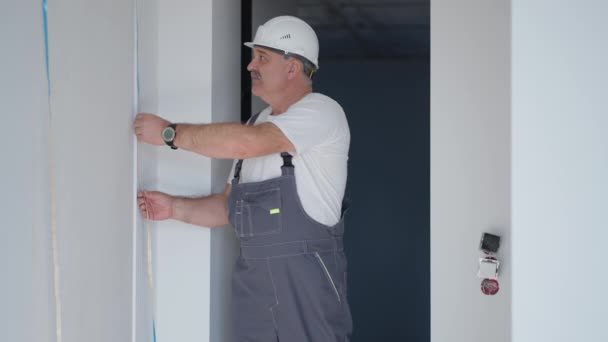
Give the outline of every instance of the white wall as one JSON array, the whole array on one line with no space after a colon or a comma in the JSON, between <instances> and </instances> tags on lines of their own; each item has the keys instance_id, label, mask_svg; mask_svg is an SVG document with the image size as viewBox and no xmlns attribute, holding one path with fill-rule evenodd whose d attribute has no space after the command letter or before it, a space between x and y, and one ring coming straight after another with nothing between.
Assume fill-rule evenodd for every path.
<instances>
[{"instance_id":1,"label":"white wall","mask_svg":"<svg viewBox=\"0 0 608 342\"><path fill-rule=\"evenodd\" d=\"M131 339L132 244L134 204L133 181L133 150L132 115L134 51L132 3L118 0L106 1L61 0L49 2L49 39L52 88L51 104L54 176L60 283L62 330L64 342L81 341L125 341Z\"/></svg>"},{"instance_id":2,"label":"white wall","mask_svg":"<svg viewBox=\"0 0 608 342\"><path fill-rule=\"evenodd\" d=\"M56 323L60 318L62 341L126 341L131 339L131 315L133 191L132 85L133 65L133 15L130 2L52 1L48 5L51 91L50 103L47 94L42 2L20 2L2 10L2 41L7 43L7 53L2 53L2 110L6 122L11 122L6 148L3 181L5 193L2 204L3 216L7 222L3 225L3 260L7 262L2 292L8 296L2 303L2 340L19 341L56 341ZM55 299L51 229L52 216L56 224L60 306ZM54 202L54 217L50 214Z\"/></svg>"},{"instance_id":3,"label":"white wall","mask_svg":"<svg viewBox=\"0 0 608 342\"><path fill-rule=\"evenodd\" d=\"M137 70L139 81L139 92L137 99L137 111L154 113L158 112L158 2L154 0L137 0L136 17L137 32L132 32L137 34ZM156 248L153 222L147 225L144 220L138 213L135 224L137 235L134 247L135 269L135 305L134 338L133 342L153 341L153 321L156 298L152 298L156 292L150 289L148 269L148 238L153 246L151 247ZM137 145L136 167L137 189L151 189L158 182L157 171L158 158L157 154L158 150L155 146L139 143ZM155 261L153 254L153 269ZM150 228L150 236L147 235Z\"/></svg>"},{"instance_id":4,"label":"white wall","mask_svg":"<svg viewBox=\"0 0 608 342\"><path fill-rule=\"evenodd\" d=\"M513 151L512 160L513 184L512 191L513 219L513 341L580 341L593 342L608 341L608 297L605 286L608 282L606 248L608 237L608 137L608 66L608 23L606 19L608 5L605 1L589 0L574 3L565 1L513 0L513 89L512 108Z\"/></svg>"},{"instance_id":5,"label":"white wall","mask_svg":"<svg viewBox=\"0 0 608 342\"><path fill-rule=\"evenodd\" d=\"M63 341L127 341L135 337L139 342L151 339L151 307L145 271L145 228L135 216L134 191L136 187L153 188L184 195L201 195L223 190L231 161L214 161L184 152L141 145L135 159L132 126L135 91L135 61L139 62L141 87L140 110L159 113L176 122L239 121L240 27L240 1L138 1L139 59L135 58L135 21L134 2L63 1L49 2L50 70L53 94L48 105L41 3L15 5L2 12L2 39L11 53L2 55L2 112L10 116L11 127L6 134L11 144L4 144L3 155L8 162L2 176L5 195L2 200L2 242L3 268L9 276L2 281L2 338L14 341L55 341L55 301L53 289L53 261L51 243L51 196L54 200L58 237L60 312ZM210 250L210 230L173 222L158 224L155 240L158 340L198 341L225 340L228 335L229 280L236 251L235 240L228 229L216 231L213 236L218 246ZM137 308L137 321L132 325L132 304ZM134 222L137 228L137 242L133 242ZM134 176L142 176L138 185ZM209 311L214 310L213 323Z\"/></svg>"},{"instance_id":6,"label":"white wall","mask_svg":"<svg viewBox=\"0 0 608 342\"><path fill-rule=\"evenodd\" d=\"M154 25L151 17L156 17L156 36L144 37L143 50L148 41L156 50L150 52L150 58L156 58L156 66L147 72L155 74L157 89L147 100L156 102L149 109L172 121L202 123L240 120L240 1L157 0L156 13L146 13L147 19ZM230 277L236 250L235 238L228 229L215 231L174 221L156 223L155 249L157 314L157 340L186 341L223 341L229 330L229 303ZM146 182L145 186L174 194L193 196L207 195L224 189L231 161L216 161L181 150L174 151L161 146L154 153L157 159L155 180ZM142 109L147 111L146 102L142 101Z\"/></svg>"},{"instance_id":7,"label":"white wall","mask_svg":"<svg viewBox=\"0 0 608 342\"><path fill-rule=\"evenodd\" d=\"M0 284L0 329L2 341L50 341L54 323L51 316L52 308L49 302L52 294L50 277L48 271L51 265L45 262L51 247L48 243L48 181L46 145L46 133L48 125L48 108L46 74L44 56L44 40L41 2L15 2L3 6L0 15L0 40L3 46L0 56L0 115L9 128L4 133L5 143L1 144L2 167L0 185L3 190L0 199L0 215L2 219L0 226L0 268L2 272Z\"/></svg>"},{"instance_id":8,"label":"white wall","mask_svg":"<svg viewBox=\"0 0 608 342\"><path fill-rule=\"evenodd\" d=\"M606 341L608 337L604 325L608 312L608 297L605 293L605 242L608 238L606 208L608 188L608 146L606 135L608 128L607 75L608 47L605 43L608 32L605 16L608 6L603 2L590 0L573 6L569 2L539 1L512 1L513 5L471 1L455 4L433 2L432 67L432 330L434 341L480 341L490 335L493 340L534 341ZM494 298L480 298L470 293L469 277L464 275L472 269L476 237L484 227L492 227L507 238L502 248L507 273L503 270L501 294ZM513 277L509 280L509 269L513 269Z\"/></svg>"},{"instance_id":9,"label":"white wall","mask_svg":"<svg viewBox=\"0 0 608 342\"><path fill-rule=\"evenodd\" d=\"M510 2L473 0L459 1L431 1L431 282L431 334L433 342L480 342L490 339L496 342L510 341L511 318L510 311L511 294L510 167ZM502 262L500 280L502 287L496 296L484 296L480 290L480 280L476 275L479 255L478 246L482 232L490 232L503 236L499 257Z\"/></svg>"},{"instance_id":10,"label":"white wall","mask_svg":"<svg viewBox=\"0 0 608 342\"><path fill-rule=\"evenodd\" d=\"M241 76L241 27L240 23L241 11L241 1L235 0L217 0L213 2L212 47L212 63L213 67L211 95L212 99L212 107L211 114L213 122L240 121ZM211 250L210 295L211 301L210 334L209 341L232 341L231 328L231 286L232 272L238 251L238 243L232 227L228 225L222 229L215 229L211 231L211 239L210 246ZM211 162L211 192L223 192L232 166L232 160L216 160Z\"/></svg>"},{"instance_id":11,"label":"white wall","mask_svg":"<svg viewBox=\"0 0 608 342\"><path fill-rule=\"evenodd\" d=\"M211 83L212 1L180 0L157 0L157 67L157 113L174 122L211 122ZM204 341L208 340L210 313L210 284L209 280L210 266L210 234L208 230L174 221L156 223L156 246L155 250L157 314L157 337L159 341ZM210 188L211 160L181 150L172 150L165 146L155 149L158 155L157 174L158 184L146 184L146 187L174 194L192 196L207 194Z\"/></svg>"}]
</instances>

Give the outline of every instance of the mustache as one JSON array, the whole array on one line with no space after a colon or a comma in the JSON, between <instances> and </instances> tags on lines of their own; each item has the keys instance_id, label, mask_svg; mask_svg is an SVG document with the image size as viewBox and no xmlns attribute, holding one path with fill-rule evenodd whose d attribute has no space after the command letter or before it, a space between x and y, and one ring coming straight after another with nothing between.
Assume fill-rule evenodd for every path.
<instances>
[{"instance_id":1,"label":"mustache","mask_svg":"<svg viewBox=\"0 0 608 342\"><path fill-rule=\"evenodd\" d=\"M261 75L257 72L253 71L250 74L251 78L254 79L261 79Z\"/></svg>"}]
</instances>

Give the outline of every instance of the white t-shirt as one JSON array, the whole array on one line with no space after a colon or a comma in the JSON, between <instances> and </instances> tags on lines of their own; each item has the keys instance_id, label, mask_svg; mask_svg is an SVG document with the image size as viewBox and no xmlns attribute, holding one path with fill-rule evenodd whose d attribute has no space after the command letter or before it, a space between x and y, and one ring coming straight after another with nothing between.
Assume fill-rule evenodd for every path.
<instances>
[{"instance_id":1,"label":"white t-shirt","mask_svg":"<svg viewBox=\"0 0 608 342\"><path fill-rule=\"evenodd\" d=\"M270 107L262 111L255 124L270 122L276 125L291 142L296 150L292 162L295 168L295 178L300 200L307 214L320 223L331 226L340 221L341 207L347 180L347 164L350 141L350 132L344 111L336 101L320 93L311 93L289 107L287 111L278 115L270 115L272 111ZM283 162L279 152L271 155L247 159L243 162L240 182L257 182L281 176L281 166ZM235 162L228 180L228 184L233 180Z\"/></svg>"}]
</instances>

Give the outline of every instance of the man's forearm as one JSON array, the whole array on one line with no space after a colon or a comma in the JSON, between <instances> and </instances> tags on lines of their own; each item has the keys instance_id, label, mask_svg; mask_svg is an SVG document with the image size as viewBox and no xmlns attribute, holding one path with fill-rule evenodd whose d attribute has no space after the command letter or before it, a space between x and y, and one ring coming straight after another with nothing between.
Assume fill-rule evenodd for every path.
<instances>
[{"instance_id":1,"label":"man's forearm","mask_svg":"<svg viewBox=\"0 0 608 342\"><path fill-rule=\"evenodd\" d=\"M227 197L223 194L215 194L206 197L196 198L176 197L173 201L173 219L200 226L212 228L221 227L229 223L228 219L227 202Z\"/></svg>"},{"instance_id":2,"label":"man's forearm","mask_svg":"<svg viewBox=\"0 0 608 342\"><path fill-rule=\"evenodd\" d=\"M255 137L255 131L252 127L243 125L239 123L215 123L213 124L178 124L175 144L180 148L213 158L228 159L241 159L249 157L251 146L254 145Z\"/></svg>"},{"instance_id":3,"label":"man's forearm","mask_svg":"<svg viewBox=\"0 0 608 342\"><path fill-rule=\"evenodd\" d=\"M243 125L239 123L214 123L212 124L177 124L175 145L180 148L213 158L228 159L245 159L263 156L275 153L286 152L294 152L295 148L291 142L276 125L269 123L264 123L254 126Z\"/></svg>"}]
</instances>

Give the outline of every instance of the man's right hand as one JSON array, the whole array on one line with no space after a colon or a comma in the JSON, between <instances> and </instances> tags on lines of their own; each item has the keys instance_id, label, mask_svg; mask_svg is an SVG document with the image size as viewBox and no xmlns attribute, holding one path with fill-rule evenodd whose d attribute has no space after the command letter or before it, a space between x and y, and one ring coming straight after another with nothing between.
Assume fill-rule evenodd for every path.
<instances>
[{"instance_id":1,"label":"man's right hand","mask_svg":"<svg viewBox=\"0 0 608 342\"><path fill-rule=\"evenodd\" d=\"M144 218L152 220L164 220L173 218L173 202L174 198L168 194L156 191L143 191L138 193L137 204Z\"/></svg>"}]
</instances>

